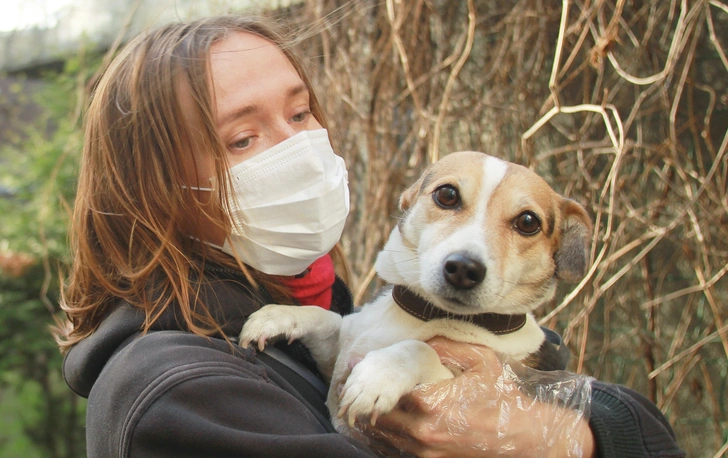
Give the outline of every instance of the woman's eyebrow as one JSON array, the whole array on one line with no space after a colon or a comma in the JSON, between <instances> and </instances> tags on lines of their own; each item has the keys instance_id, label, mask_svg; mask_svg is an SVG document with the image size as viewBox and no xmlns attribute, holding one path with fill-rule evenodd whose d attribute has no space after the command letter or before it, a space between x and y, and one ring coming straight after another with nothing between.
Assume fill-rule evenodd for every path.
<instances>
[{"instance_id":1,"label":"woman's eyebrow","mask_svg":"<svg viewBox=\"0 0 728 458\"><path fill-rule=\"evenodd\" d=\"M288 93L287 94L287 98L292 98L302 93L307 92L308 92L308 88L306 86L302 81L301 83L289 89Z\"/></svg>"},{"instance_id":2,"label":"woman's eyebrow","mask_svg":"<svg viewBox=\"0 0 728 458\"><path fill-rule=\"evenodd\" d=\"M253 114L260 109L257 105L254 104L250 105L243 105L224 115L218 123L219 128L237 119ZM287 92L286 99L290 99L308 91L307 86L302 82L290 88Z\"/></svg>"},{"instance_id":3,"label":"woman's eyebrow","mask_svg":"<svg viewBox=\"0 0 728 458\"><path fill-rule=\"evenodd\" d=\"M218 123L218 127L221 127L235 120L249 115L255 113L259 109L257 105L243 105L232 111L226 114L222 117Z\"/></svg>"}]
</instances>

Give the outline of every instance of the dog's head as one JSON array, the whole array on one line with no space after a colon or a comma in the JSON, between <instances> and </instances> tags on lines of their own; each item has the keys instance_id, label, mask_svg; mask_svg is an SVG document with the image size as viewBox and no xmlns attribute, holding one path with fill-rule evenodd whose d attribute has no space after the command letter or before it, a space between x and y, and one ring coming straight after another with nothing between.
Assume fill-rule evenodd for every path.
<instances>
[{"instance_id":1,"label":"dog's head","mask_svg":"<svg viewBox=\"0 0 728 458\"><path fill-rule=\"evenodd\" d=\"M508 314L529 312L554 296L557 279L574 282L582 278L587 269L590 244L591 222L585 209L577 203L559 195L540 177L526 168L477 152L460 152L448 155L428 168L420 179L404 192L399 201L403 216L377 259L376 267L380 276L390 283L404 285L426 297L438 307L457 314L471 314L487 312Z\"/></svg>"}]
</instances>

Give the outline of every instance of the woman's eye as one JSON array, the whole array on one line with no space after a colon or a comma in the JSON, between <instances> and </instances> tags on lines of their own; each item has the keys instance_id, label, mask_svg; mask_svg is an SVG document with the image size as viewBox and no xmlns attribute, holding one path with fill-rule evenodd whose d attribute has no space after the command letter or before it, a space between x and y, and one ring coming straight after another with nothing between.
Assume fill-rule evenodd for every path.
<instances>
[{"instance_id":1,"label":"woman's eye","mask_svg":"<svg viewBox=\"0 0 728 458\"><path fill-rule=\"evenodd\" d=\"M235 142L231 144L231 147L235 149L244 149L249 147L252 141L252 137L246 137L242 139Z\"/></svg>"},{"instance_id":2,"label":"woman's eye","mask_svg":"<svg viewBox=\"0 0 728 458\"><path fill-rule=\"evenodd\" d=\"M514 223L515 228L523 235L533 235L537 233L541 228L541 222L537 216L533 212L529 211L525 211L519 215L516 219Z\"/></svg>"},{"instance_id":3,"label":"woman's eye","mask_svg":"<svg viewBox=\"0 0 728 458\"><path fill-rule=\"evenodd\" d=\"M437 205L443 208L450 209L459 207L461 202L459 193L457 189L451 185L443 185L438 188L434 191L432 195L434 200Z\"/></svg>"},{"instance_id":4,"label":"woman's eye","mask_svg":"<svg viewBox=\"0 0 728 458\"><path fill-rule=\"evenodd\" d=\"M311 111L307 110L299 113L291 117L291 121L294 122L299 123L305 121L308 117L308 116L312 114Z\"/></svg>"}]
</instances>

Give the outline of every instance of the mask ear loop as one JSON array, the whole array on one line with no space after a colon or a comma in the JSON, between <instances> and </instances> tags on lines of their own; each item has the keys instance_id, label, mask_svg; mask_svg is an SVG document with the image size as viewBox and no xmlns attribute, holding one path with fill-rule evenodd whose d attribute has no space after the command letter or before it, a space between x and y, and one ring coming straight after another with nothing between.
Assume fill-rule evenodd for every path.
<instances>
[{"instance_id":1,"label":"mask ear loop","mask_svg":"<svg viewBox=\"0 0 728 458\"><path fill-rule=\"evenodd\" d=\"M182 190L183 189L187 189L196 191L200 191L213 192L215 191L214 183L215 183L214 177L210 177L209 180L211 184L211 187L197 187L193 186L181 185Z\"/></svg>"}]
</instances>

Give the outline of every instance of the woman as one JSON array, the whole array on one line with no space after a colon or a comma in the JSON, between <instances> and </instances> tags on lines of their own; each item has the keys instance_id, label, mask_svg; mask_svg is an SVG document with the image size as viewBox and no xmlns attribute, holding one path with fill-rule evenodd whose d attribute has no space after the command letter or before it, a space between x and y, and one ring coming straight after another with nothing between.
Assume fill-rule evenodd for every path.
<instances>
[{"instance_id":1,"label":"woman","mask_svg":"<svg viewBox=\"0 0 728 458\"><path fill-rule=\"evenodd\" d=\"M343 313L352 311L351 294L333 269L343 263L335 246L349 208L345 167L329 146L325 119L307 77L292 51L271 28L256 19L223 17L167 26L133 40L113 61L97 85L87 115L87 128L72 230L74 266L62 298L71 325L58 333L60 345L65 352L64 375L71 389L87 398L87 447L89 456L194 456L339 457L374 456L365 444L333 432L322 398L299 365L311 363L305 348L295 344L284 347L288 363L238 347L232 340L252 311L269 302L314 304ZM457 407L473 428L456 436L447 431L447 421L449 402L437 404L427 400L433 385L412 394L402 408L383 418L368 433L421 456L482 456L506 448L519 457L539 449L543 434L529 434L529 415L517 419L520 425L503 432L487 424L494 414L487 403ZM602 457L620 452L613 447L626 443L637 453L680 453L661 414L632 392L617 390L624 410L592 420L577 419L570 428L556 427L546 435L573 442L564 432L573 433L584 456L595 456L594 439ZM465 371L450 383L494 385L492 367L501 368L490 352L439 340L432 345ZM494 361L485 369L472 352L483 352ZM627 432L613 429L615 424L631 427L639 422L641 429Z\"/></svg>"}]
</instances>

